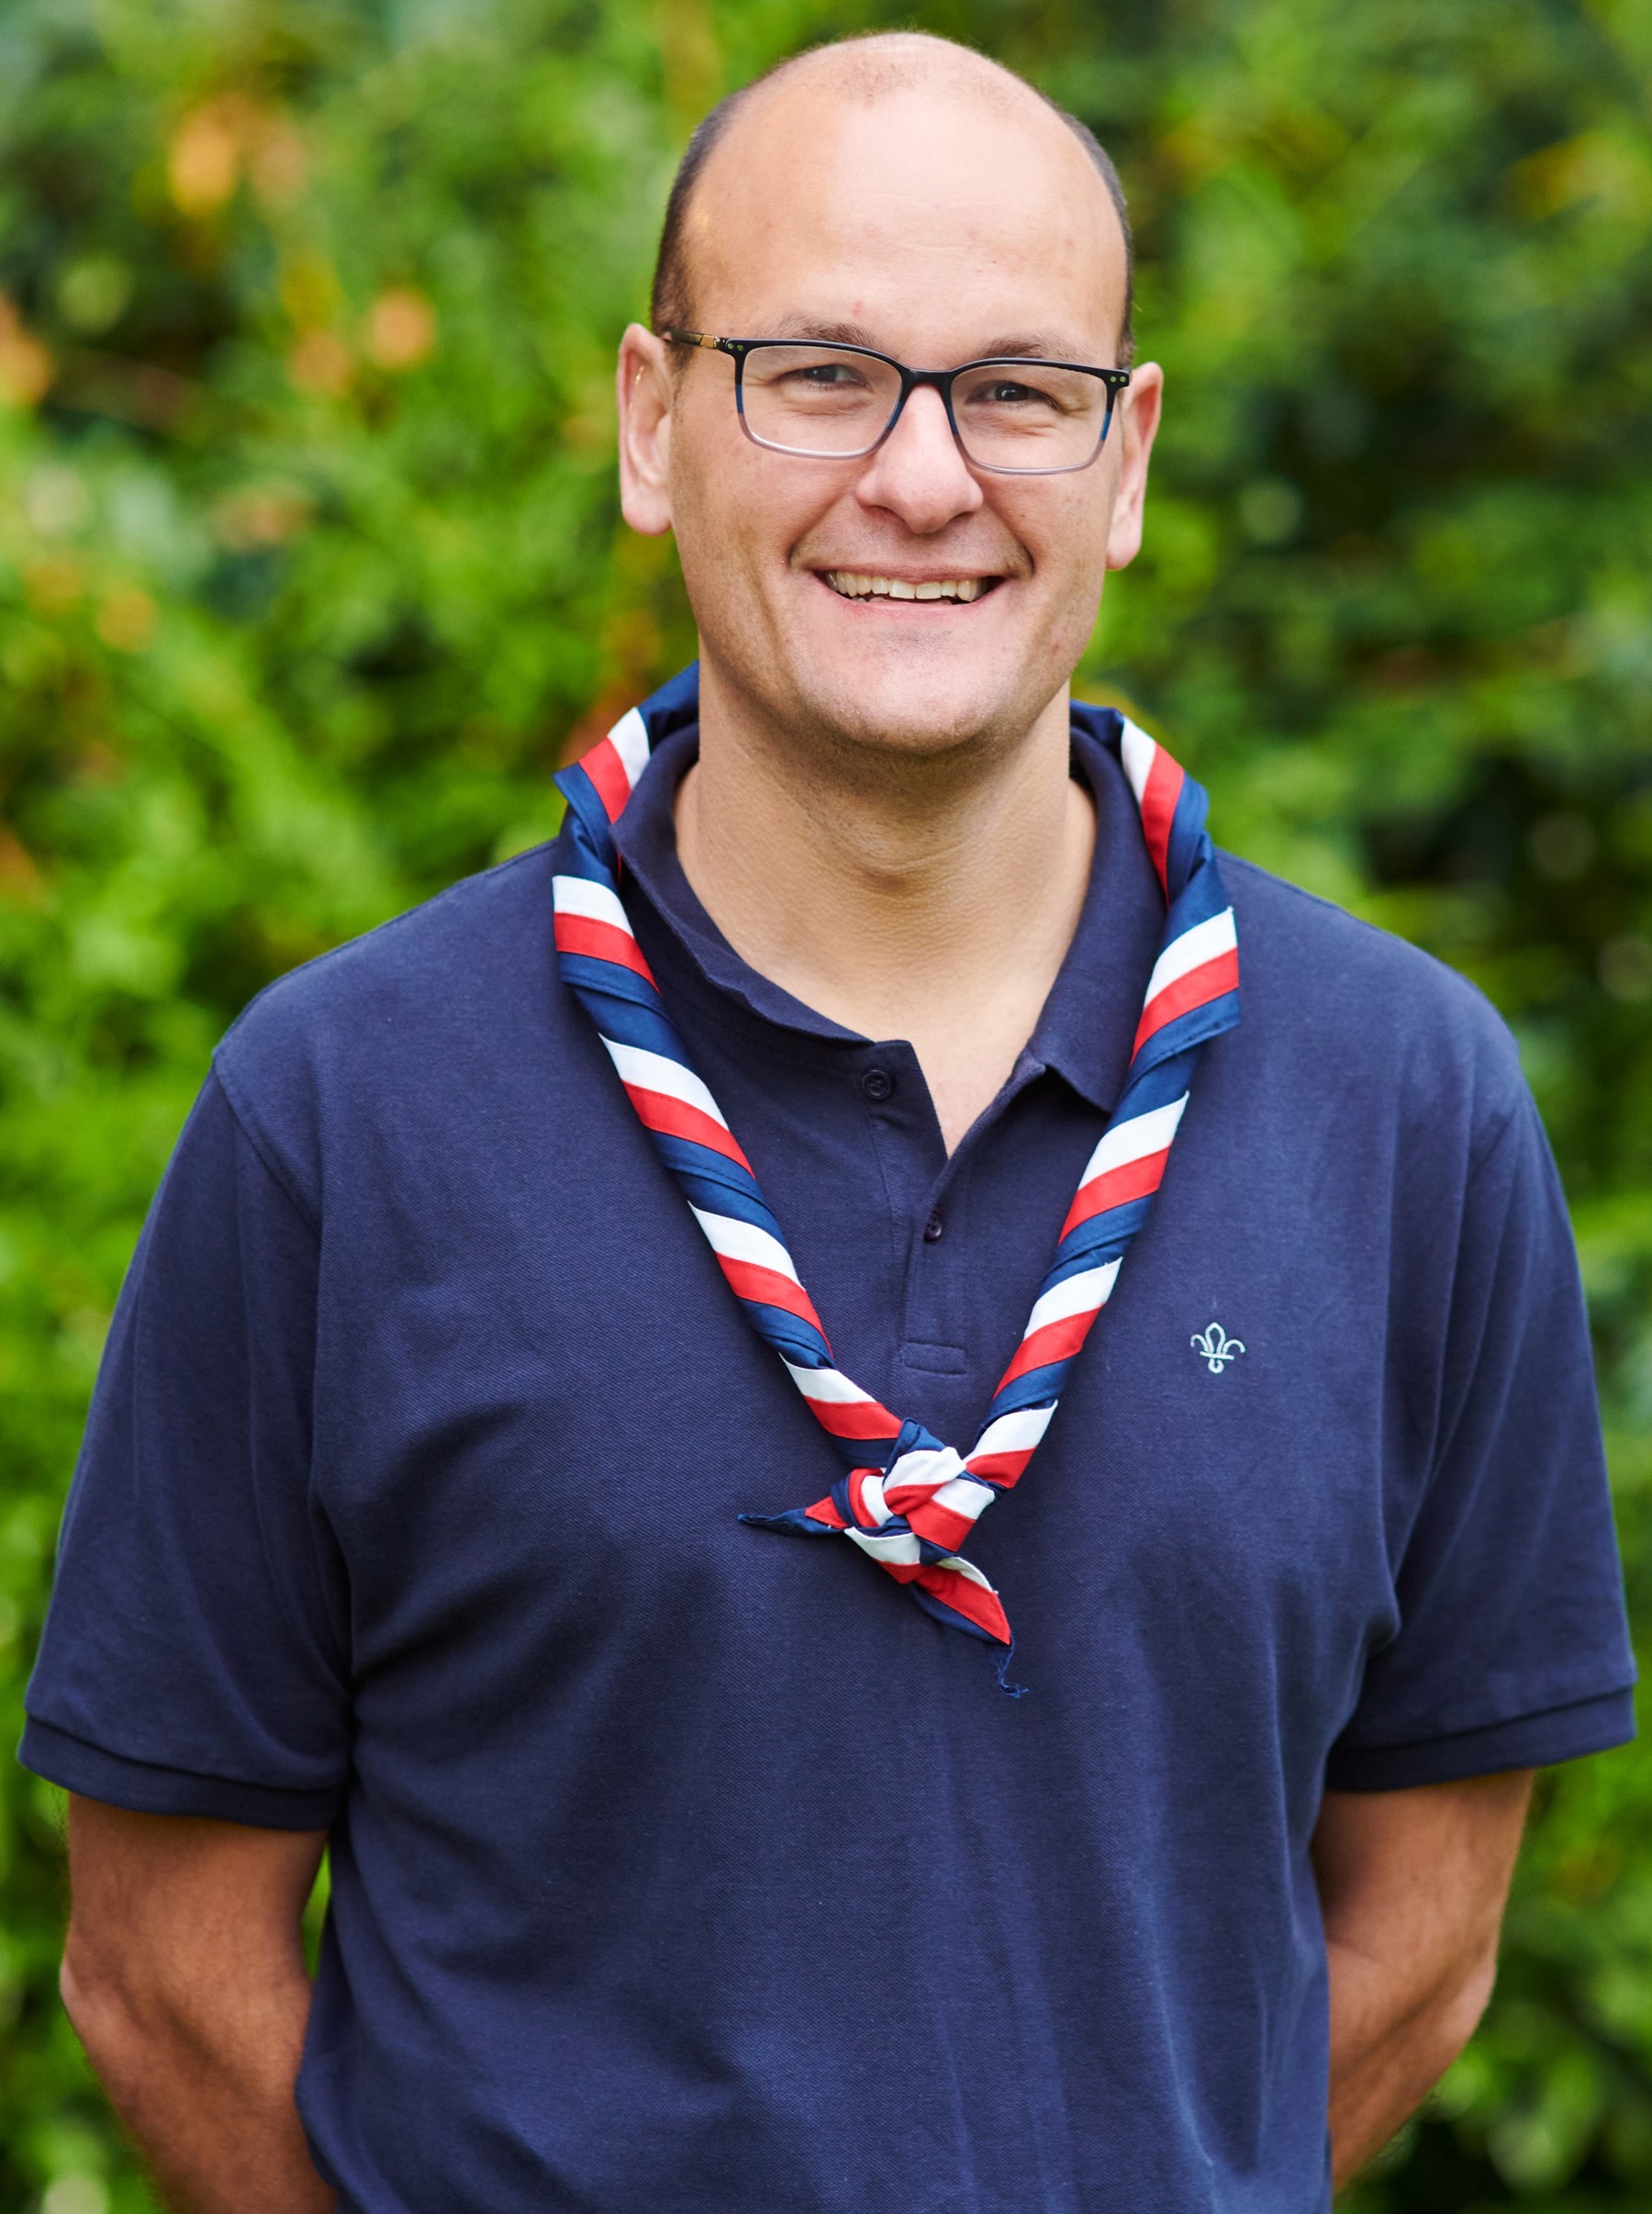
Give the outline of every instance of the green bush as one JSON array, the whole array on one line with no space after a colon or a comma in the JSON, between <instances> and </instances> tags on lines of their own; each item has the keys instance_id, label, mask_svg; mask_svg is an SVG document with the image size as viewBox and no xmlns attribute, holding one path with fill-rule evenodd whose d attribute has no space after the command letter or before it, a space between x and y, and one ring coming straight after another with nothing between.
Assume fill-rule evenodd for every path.
<instances>
[{"instance_id":1,"label":"green bush","mask_svg":"<svg viewBox=\"0 0 1652 2214\"><path fill-rule=\"evenodd\" d=\"M1646 116L1652 0L1178 0L918 6L642 0L13 0L0 18L0 1681L14 1737L61 1504L104 1328L144 1207L215 1038L253 990L282 969L553 828L550 772L567 749L693 652L670 552L620 529L612 480L609 370L617 332L640 306L671 159L705 105L776 54L838 31L911 19L1000 53L1089 120L1119 154L1141 234L1143 350L1167 364L1170 399L1143 560L1112 587L1085 688L1129 701L1207 780L1224 842L1429 946L1482 983L1515 1026L1572 1194L1595 1318L1634 1609L1652 1624L1652 154ZM1634 2208L1652 2192L1652 1760L1632 1748L1551 1780L1519 1880L1498 1999L1432 2110L1356 2197L1361 2214ZM54 2002L61 1882L56 1795L14 1772L0 1826L0 2205L70 2214L147 2207Z\"/></svg>"}]
</instances>

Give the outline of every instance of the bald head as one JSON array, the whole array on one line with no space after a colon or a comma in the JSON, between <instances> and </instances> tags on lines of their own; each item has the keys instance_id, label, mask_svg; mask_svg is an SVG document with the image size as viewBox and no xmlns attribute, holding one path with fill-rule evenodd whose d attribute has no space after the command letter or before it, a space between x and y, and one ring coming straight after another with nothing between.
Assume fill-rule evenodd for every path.
<instances>
[{"instance_id":1,"label":"bald head","mask_svg":"<svg viewBox=\"0 0 1652 2214\"><path fill-rule=\"evenodd\" d=\"M1124 196L1116 168L1088 129L1018 75L969 48L925 33L901 32L851 38L790 58L720 103L698 126L678 168L667 206L653 286L650 319L656 332L693 325L699 250L709 224L703 186L709 168L740 160L747 141L773 140L835 106L868 107L912 95L922 95L1035 133L1059 129L1063 143L1083 155L1078 188L1100 195L1122 244L1123 284L1116 360L1125 365L1131 358L1132 249Z\"/></svg>"}]
</instances>

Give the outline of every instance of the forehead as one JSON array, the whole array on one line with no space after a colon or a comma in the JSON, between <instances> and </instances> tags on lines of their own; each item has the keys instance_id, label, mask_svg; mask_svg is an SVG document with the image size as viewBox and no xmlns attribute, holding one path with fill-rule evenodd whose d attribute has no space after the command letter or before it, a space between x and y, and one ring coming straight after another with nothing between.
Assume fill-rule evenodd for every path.
<instances>
[{"instance_id":1,"label":"forehead","mask_svg":"<svg viewBox=\"0 0 1652 2214\"><path fill-rule=\"evenodd\" d=\"M932 366L1024 333L1110 360L1124 308L1125 265L1122 232L1104 183L1071 130L1021 87L920 86L859 99L806 76L762 96L737 118L709 160L689 211L686 236L697 318L707 330L752 337L798 322L852 322L888 348Z\"/></svg>"}]
</instances>

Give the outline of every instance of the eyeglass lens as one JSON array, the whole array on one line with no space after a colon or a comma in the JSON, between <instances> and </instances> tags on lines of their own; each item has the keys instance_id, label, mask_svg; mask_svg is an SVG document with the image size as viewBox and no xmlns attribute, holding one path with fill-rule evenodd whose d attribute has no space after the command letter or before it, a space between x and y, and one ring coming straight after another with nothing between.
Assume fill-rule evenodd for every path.
<instances>
[{"instance_id":1,"label":"eyeglass lens","mask_svg":"<svg viewBox=\"0 0 1652 2214\"><path fill-rule=\"evenodd\" d=\"M893 366L875 358L822 345L800 344L755 348L743 362L742 396L747 429L760 441L795 453L848 458L871 450L886 430L900 397L900 377ZM1084 465L1101 441L1111 398L1104 379L1082 370L1026 362L977 364L958 376L953 387L953 408L961 442L970 459L988 468L1008 471L1055 470Z\"/></svg>"}]
</instances>

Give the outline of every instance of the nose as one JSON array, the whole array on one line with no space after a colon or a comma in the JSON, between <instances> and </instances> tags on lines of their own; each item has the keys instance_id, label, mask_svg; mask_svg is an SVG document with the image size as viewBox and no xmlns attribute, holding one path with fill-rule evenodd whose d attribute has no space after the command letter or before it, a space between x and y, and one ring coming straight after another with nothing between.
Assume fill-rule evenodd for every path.
<instances>
[{"instance_id":1,"label":"nose","mask_svg":"<svg viewBox=\"0 0 1652 2214\"><path fill-rule=\"evenodd\" d=\"M893 431L871 457L855 488L860 504L895 514L914 533L925 535L939 531L956 518L973 512L983 504L983 492L954 441L941 395L930 386L913 390Z\"/></svg>"}]
</instances>

